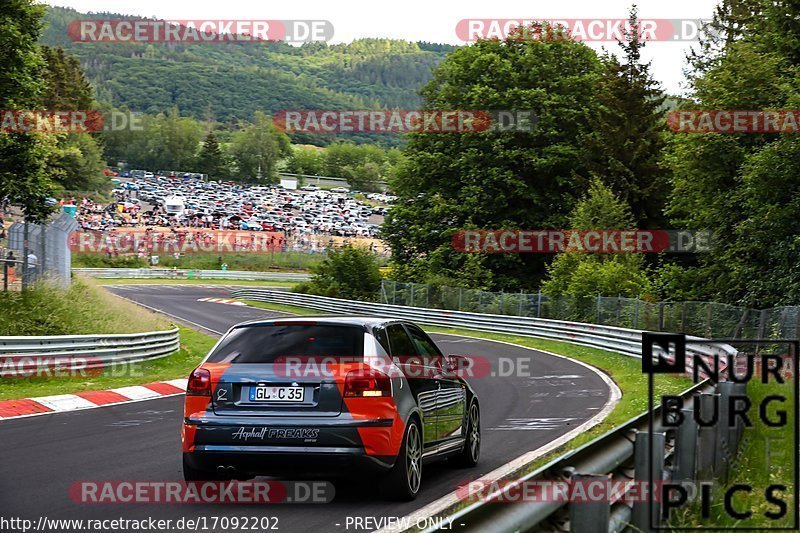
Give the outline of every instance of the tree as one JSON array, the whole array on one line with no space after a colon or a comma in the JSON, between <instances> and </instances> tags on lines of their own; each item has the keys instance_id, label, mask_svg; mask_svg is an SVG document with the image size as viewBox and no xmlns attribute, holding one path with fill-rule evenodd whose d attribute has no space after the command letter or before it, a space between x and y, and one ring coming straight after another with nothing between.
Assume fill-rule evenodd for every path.
<instances>
[{"instance_id":1,"label":"tree","mask_svg":"<svg viewBox=\"0 0 800 533\"><path fill-rule=\"evenodd\" d=\"M531 131L495 131L456 133L415 133L408 135L405 163L391 183L400 200L393 206L382 232L390 244L397 271L410 278L424 279L429 271L460 279L468 266L475 278L464 282L474 286L489 283L495 288L537 288L549 258L543 254L494 254L477 257L455 251L450 244L453 233L461 229L534 229L562 227L576 200L585 189L589 170L583 140L591 126L590 119L596 112L596 89L601 73L601 63L589 46L567 39L522 40L512 35L508 39L481 41L451 52L422 91L426 109L477 109L532 110L539 122Z\"/></svg>"},{"instance_id":2,"label":"tree","mask_svg":"<svg viewBox=\"0 0 800 533\"><path fill-rule=\"evenodd\" d=\"M763 0L722 0L715 8L712 19L706 23L701 34L698 49L691 49L687 57L693 70L689 72L690 80L700 77L712 67L725 53L728 47L753 30L753 25L761 16Z\"/></svg>"},{"instance_id":3,"label":"tree","mask_svg":"<svg viewBox=\"0 0 800 533\"><path fill-rule=\"evenodd\" d=\"M780 134L742 133L738 134L676 134L670 143L666 159L673 173L668 211L673 224L686 229L714 229L716 246L712 253L700 255L679 277L673 268L665 271L665 284L687 293L686 283L695 283L691 289L700 297L755 307L795 304L799 294L795 265L800 257L796 243L797 232L796 177L800 172L796 140ZM800 16L796 7L790 3L772 4L761 1L728 3L729 6L747 6L744 11L761 14L736 27L736 34L719 49L706 51L692 80L696 109L795 109L800 100L796 81L800 72L800 61L795 50L776 44L784 38L793 43L797 36L796 28L787 29L786 20Z\"/></svg>"},{"instance_id":4,"label":"tree","mask_svg":"<svg viewBox=\"0 0 800 533\"><path fill-rule=\"evenodd\" d=\"M663 110L665 96L649 71L650 63L641 63L641 50L646 45L640 38L637 10L634 5L629 14L629 29L620 45L626 56L622 64L612 55L603 56L604 71L599 83L598 99L599 105L591 121L592 127L586 136L588 163L591 173L602 178L612 191L631 206L634 218L639 227L652 228L664 227L663 209L668 190L668 173L660 161L666 143Z\"/></svg>"},{"instance_id":5,"label":"tree","mask_svg":"<svg viewBox=\"0 0 800 533\"><path fill-rule=\"evenodd\" d=\"M54 177L57 183L68 190L101 190L110 186L110 180L102 173L104 165L98 134L90 133L66 133L55 136L55 148L49 162ZM41 47L46 64L45 74L46 86L43 97L43 104L46 109L57 110L79 110L84 111L94 109L95 105L91 86L84 74L77 59L67 54L60 48Z\"/></svg>"},{"instance_id":6,"label":"tree","mask_svg":"<svg viewBox=\"0 0 800 533\"><path fill-rule=\"evenodd\" d=\"M290 173L310 175L322 175L324 166L325 157L324 153L321 149L313 147L297 146L293 146L286 165L286 171Z\"/></svg>"},{"instance_id":7,"label":"tree","mask_svg":"<svg viewBox=\"0 0 800 533\"><path fill-rule=\"evenodd\" d=\"M91 84L86 78L77 58L68 54L61 48L53 48L43 45L42 53L46 63L45 75L46 89L43 98L43 104L46 109L67 110L86 110L93 109L95 104Z\"/></svg>"},{"instance_id":8,"label":"tree","mask_svg":"<svg viewBox=\"0 0 800 533\"><path fill-rule=\"evenodd\" d=\"M40 103L44 63L37 43L42 31L42 18L45 7L30 0L6 0L0 8L0 62L3 66L3 74L0 78L0 110L35 109ZM32 133L0 133L0 198L8 199L11 203L21 207L27 219L35 221L45 218L52 209L46 205L45 199L51 192L52 184L46 162L54 145L44 135Z\"/></svg>"},{"instance_id":9,"label":"tree","mask_svg":"<svg viewBox=\"0 0 800 533\"><path fill-rule=\"evenodd\" d=\"M230 151L235 161L238 178L247 181L278 182L275 173L275 168L278 161L289 154L290 146L289 138L283 133L275 129L270 118L261 111L255 113L253 124L235 133L232 137Z\"/></svg>"},{"instance_id":10,"label":"tree","mask_svg":"<svg viewBox=\"0 0 800 533\"><path fill-rule=\"evenodd\" d=\"M324 169L327 175L346 179L352 189L363 191L374 191L379 190L378 182L387 179L392 166L388 161L388 151L376 145L356 145L352 143L335 143L325 149L325 156Z\"/></svg>"},{"instance_id":11,"label":"tree","mask_svg":"<svg viewBox=\"0 0 800 533\"><path fill-rule=\"evenodd\" d=\"M74 133L59 136L49 162L56 180L65 189L75 191L102 190L110 186L110 181L103 173L104 165L101 148L91 135L84 133Z\"/></svg>"},{"instance_id":12,"label":"tree","mask_svg":"<svg viewBox=\"0 0 800 533\"><path fill-rule=\"evenodd\" d=\"M578 297L596 296L594 295L636 297L649 292L651 288L645 269L643 255L638 253L600 253L566 252L558 255L548 268L548 278L542 285L542 291L552 296L567 295ZM605 229L626 230L635 229L635 223L630 207L597 178L591 184L587 193L576 205L570 217L570 230L594 230Z\"/></svg>"},{"instance_id":13,"label":"tree","mask_svg":"<svg viewBox=\"0 0 800 533\"><path fill-rule=\"evenodd\" d=\"M227 155L220 146L213 132L209 131L204 141L197 158L197 162L195 166L195 171L208 175L213 179L227 179L231 176L229 161Z\"/></svg>"},{"instance_id":14,"label":"tree","mask_svg":"<svg viewBox=\"0 0 800 533\"><path fill-rule=\"evenodd\" d=\"M345 246L340 250L329 253L328 257L318 265L312 268L313 276L311 280L297 289L298 291L340 298L373 301L377 299L381 281L379 266L374 255L364 248Z\"/></svg>"},{"instance_id":15,"label":"tree","mask_svg":"<svg viewBox=\"0 0 800 533\"><path fill-rule=\"evenodd\" d=\"M180 116L178 108L172 108L166 116L160 114L150 130L145 126L145 134L149 135L152 140L151 147L152 162L145 168L178 170L193 169L196 155L202 139L203 126L196 120Z\"/></svg>"}]
</instances>

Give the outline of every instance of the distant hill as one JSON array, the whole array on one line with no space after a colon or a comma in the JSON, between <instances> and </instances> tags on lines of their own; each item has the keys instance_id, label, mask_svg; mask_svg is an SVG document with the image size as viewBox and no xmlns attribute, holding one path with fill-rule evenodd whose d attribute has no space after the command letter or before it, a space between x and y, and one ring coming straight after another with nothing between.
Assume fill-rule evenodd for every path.
<instances>
[{"instance_id":1,"label":"distant hill","mask_svg":"<svg viewBox=\"0 0 800 533\"><path fill-rule=\"evenodd\" d=\"M61 47L79 58L93 86L98 100L136 111L151 113L164 112L177 105L182 115L203 119L211 117L221 122L250 119L256 110L272 113L281 109L334 109L415 108L421 104L416 91L430 79L432 69L438 65L453 46L382 39L364 39L341 45L310 43L296 48L283 42L186 44L176 43L79 43L69 40L66 26L74 19L129 19L133 17L109 13L86 14L67 8L49 7L45 18L47 23L41 44Z\"/></svg>"}]
</instances>

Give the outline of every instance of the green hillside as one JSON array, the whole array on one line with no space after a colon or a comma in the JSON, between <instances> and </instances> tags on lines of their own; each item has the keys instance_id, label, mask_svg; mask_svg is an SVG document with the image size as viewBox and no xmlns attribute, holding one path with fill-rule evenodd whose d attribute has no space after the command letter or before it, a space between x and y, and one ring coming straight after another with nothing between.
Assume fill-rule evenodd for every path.
<instances>
[{"instance_id":1,"label":"green hillside","mask_svg":"<svg viewBox=\"0 0 800 533\"><path fill-rule=\"evenodd\" d=\"M110 13L83 14L71 9L53 7L48 9L42 44L64 47L69 53L78 57L95 89L96 99L116 106L149 113L165 112L177 105L182 115L203 119L211 117L221 122L250 118L257 109L270 113L283 109L415 108L421 105L417 90L429 80L432 70L453 46L380 39L365 39L346 44L311 43L298 47L279 42L187 44L173 43L75 43L68 38L67 27L70 21L83 18L104 19L132 18Z\"/></svg>"}]
</instances>

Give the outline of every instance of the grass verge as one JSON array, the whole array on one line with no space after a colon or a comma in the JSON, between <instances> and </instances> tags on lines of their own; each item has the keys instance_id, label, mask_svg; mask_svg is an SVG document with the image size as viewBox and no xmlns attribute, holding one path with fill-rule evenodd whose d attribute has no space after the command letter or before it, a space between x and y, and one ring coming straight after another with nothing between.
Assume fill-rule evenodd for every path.
<instances>
[{"instance_id":1,"label":"grass verge","mask_svg":"<svg viewBox=\"0 0 800 533\"><path fill-rule=\"evenodd\" d=\"M169 321L134 304L118 298L97 286L93 281L75 279L68 290L40 283L23 292L0 292L0 336L71 335L88 334L134 333L168 329Z\"/></svg>"},{"instance_id":2,"label":"grass verge","mask_svg":"<svg viewBox=\"0 0 800 533\"><path fill-rule=\"evenodd\" d=\"M720 486L715 484L712 490L712 500L707 518L703 518L700 499L674 513L670 525L674 527L686 527L747 528L764 531L782 528L797 531L797 524L793 524L793 511L797 505L797 496L794 492L794 468L798 459L798 452L794 438L795 424L794 415L795 403L791 379L781 385L753 380L748 383L748 396L752 403L748 416L754 426L744 429L737 455L729 469L729 479ZM735 518L726 511L724 493L735 485L748 488L732 493L731 508L738 512L751 512L751 516L744 518ZM768 419L777 423L780 411L786 412L786 423L778 427L770 427L758 411L763 404ZM772 497L785 503L783 510L777 503L768 501L766 496L769 487L773 487ZM771 395L785 398L785 402L779 403L775 401L765 404L764 399Z\"/></svg>"},{"instance_id":3,"label":"grass verge","mask_svg":"<svg viewBox=\"0 0 800 533\"><path fill-rule=\"evenodd\" d=\"M74 280L69 290L41 284L23 292L0 293L0 335L57 335L131 333L169 329L173 327L169 320L140 306L109 293L92 280ZM53 376L46 373L33 377L18 378L14 377L0 378L0 400L60 394L120 387L185 377L214 344L214 338L180 325L181 349L174 354L160 359L138 363L122 364L100 370L90 370L70 376Z\"/></svg>"},{"instance_id":4,"label":"grass verge","mask_svg":"<svg viewBox=\"0 0 800 533\"><path fill-rule=\"evenodd\" d=\"M285 252L269 253L231 253L223 254L205 253L185 254L177 259L168 254L159 254L159 268L170 268L212 270L219 270L222 263L226 263L229 270L258 271L270 271L307 270L318 264L325 258L324 254L310 254L305 252L289 250ZM72 267L95 268L146 268L150 266L146 259L138 257L134 254L127 254L109 258L103 253L75 253L72 257Z\"/></svg>"}]
</instances>

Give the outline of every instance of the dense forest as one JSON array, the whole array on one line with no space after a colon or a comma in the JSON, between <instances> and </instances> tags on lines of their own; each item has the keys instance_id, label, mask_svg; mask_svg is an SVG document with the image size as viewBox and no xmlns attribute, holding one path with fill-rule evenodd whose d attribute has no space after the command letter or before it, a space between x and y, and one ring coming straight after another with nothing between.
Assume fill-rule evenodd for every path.
<instances>
[{"instance_id":1,"label":"dense forest","mask_svg":"<svg viewBox=\"0 0 800 533\"><path fill-rule=\"evenodd\" d=\"M68 35L67 25L75 19L115 19L132 18L117 14L105 13L87 15L71 9L52 7L47 9L41 43L50 46L59 46L78 58L94 88L97 100L119 107L155 114L177 107L183 115L203 120L210 119L225 123L251 119L257 110L270 114L282 109L350 109L417 108L421 103L417 92L431 77L432 71L454 47L423 42L415 43L383 39L364 39L345 44L329 45L318 41L295 47L283 42L237 42L206 44L164 43L74 43Z\"/></svg>"},{"instance_id":2,"label":"dense forest","mask_svg":"<svg viewBox=\"0 0 800 533\"><path fill-rule=\"evenodd\" d=\"M369 39L345 45L313 44L294 48L283 43L175 46L81 45L65 41L64 25L81 14L66 10L48 9L46 30L40 24L46 8L29 0L18 0L5 12L0 31L15 37L17 45L4 61L15 75L0 79L0 109L51 107L82 110L90 103L147 112L144 131L115 131L82 136L11 133L0 137L0 196L22 207L33 221L47 215L42 199L56 189L84 189L109 181L101 175L102 163L126 160L130 166L201 171L223 179L275 181L277 170L345 177L361 189L386 179L399 198L381 231L391 248L393 275L398 280L499 290L537 290L580 297L601 295L683 300L713 300L755 307L797 304L800 294L797 266L800 262L800 183L797 179L800 149L797 135L777 132L679 133L666 128L665 110L793 110L800 101L800 34L797 7L760 0L725 0L714 15L712 37L695 47L687 65L688 96L680 100L667 97L640 56L645 44L634 30L626 33L619 58L573 40L521 41L514 35L454 49L441 45ZM268 114L281 107L405 106L420 82L419 104L430 109L534 109L538 125L533 129L450 133L413 132L405 136L402 150L313 139L329 147L301 146L273 126ZM684 254L468 254L453 248L453 234L464 229L676 229L714 232L714 253ZM633 7L629 20L634 28L638 15ZM438 63L431 76L423 72Z\"/></svg>"},{"instance_id":3,"label":"dense forest","mask_svg":"<svg viewBox=\"0 0 800 533\"><path fill-rule=\"evenodd\" d=\"M640 55L645 44L633 30L626 33L619 59L569 39L520 41L513 33L503 40L484 40L451 52L421 92L427 107L465 109L489 105L502 109L535 109L539 120L535 130L443 136L424 132L409 133L404 162L391 183L399 198L381 232L392 248L395 277L402 280L510 291L523 289L588 298L596 295L642 297L647 299L710 300L761 308L796 304L800 298L800 179L800 144L796 129L781 132L677 133L667 129L663 110L677 105L679 110L795 110L800 99L797 81L800 73L800 12L796 3L761 0L726 0L717 7L707 38L693 47L686 69L690 93L686 99L669 101ZM574 230L671 228L714 232L713 253L682 254L566 253L463 253L453 248L453 235L461 229L536 229L565 228ZM636 28L636 8L630 10L630 27Z\"/></svg>"}]
</instances>

